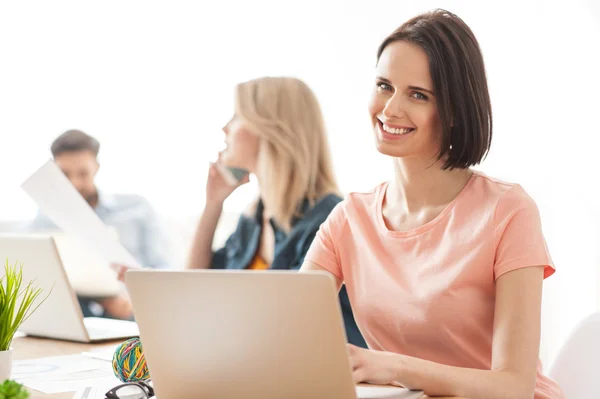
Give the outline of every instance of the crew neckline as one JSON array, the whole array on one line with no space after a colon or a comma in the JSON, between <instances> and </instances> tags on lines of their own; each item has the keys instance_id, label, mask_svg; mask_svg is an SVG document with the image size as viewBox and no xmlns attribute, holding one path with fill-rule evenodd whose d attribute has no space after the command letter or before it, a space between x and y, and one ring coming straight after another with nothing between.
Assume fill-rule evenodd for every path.
<instances>
[{"instance_id":1,"label":"crew neckline","mask_svg":"<svg viewBox=\"0 0 600 399\"><path fill-rule=\"evenodd\" d=\"M377 217L380 229L388 236L402 238L414 236L421 234L429 230L439 223L445 216L449 214L456 205L466 194L469 190L475 179L479 174L476 170L471 170L472 173L467 182L455 198L432 220L422 225L409 230L397 231L389 229L385 223L383 216L383 204L390 181L388 181L382 184L377 195L377 208L376 206Z\"/></svg>"}]
</instances>

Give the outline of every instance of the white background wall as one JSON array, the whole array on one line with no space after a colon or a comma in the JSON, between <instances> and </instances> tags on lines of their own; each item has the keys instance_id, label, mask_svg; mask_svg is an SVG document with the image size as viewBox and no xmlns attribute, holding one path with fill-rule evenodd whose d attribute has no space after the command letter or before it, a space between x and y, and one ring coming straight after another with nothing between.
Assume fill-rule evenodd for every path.
<instances>
[{"instance_id":1,"label":"white background wall","mask_svg":"<svg viewBox=\"0 0 600 399\"><path fill-rule=\"evenodd\" d=\"M102 141L100 184L107 191L141 193L150 199L162 214L171 219L196 218L202 207L206 167L223 143L220 129L232 112L232 89L236 82L263 75L294 75L308 82L321 100L328 125L337 173L344 192L367 189L391 175L390 161L375 153L365 108L372 85L376 48L382 39L408 17L434 7L444 7L460 15L475 31L485 56L495 115L493 150L481 169L491 175L521 183L536 200L542 213L547 240L559 271L545 287L543 359L551 360L574 323L600 306L599 199L598 180L600 93L600 8L598 0L487 2L461 1L216 1L211 3L174 1L19 1L0 2L0 221L28 218L35 214L35 205L19 190L19 184L50 156L49 145L65 129L80 128ZM249 184L226 203L229 210L239 209L255 188Z\"/></svg>"}]
</instances>

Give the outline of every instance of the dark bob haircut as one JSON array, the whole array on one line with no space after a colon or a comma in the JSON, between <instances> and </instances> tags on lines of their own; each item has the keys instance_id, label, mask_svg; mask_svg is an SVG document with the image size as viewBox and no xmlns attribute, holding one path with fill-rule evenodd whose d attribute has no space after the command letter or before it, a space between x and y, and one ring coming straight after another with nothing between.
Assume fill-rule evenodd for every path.
<instances>
[{"instance_id":1,"label":"dark bob haircut","mask_svg":"<svg viewBox=\"0 0 600 399\"><path fill-rule=\"evenodd\" d=\"M398 41L404 41L418 46L424 50L429 60L429 68L442 126L442 140L438 159L446 159L443 169L466 168L478 164L484 159L490 149L492 134L492 112L483 58L479 45L473 33L463 20L454 14L443 9L437 9L417 16L404 23L383 41L377 52L377 62L387 46Z\"/></svg>"}]
</instances>

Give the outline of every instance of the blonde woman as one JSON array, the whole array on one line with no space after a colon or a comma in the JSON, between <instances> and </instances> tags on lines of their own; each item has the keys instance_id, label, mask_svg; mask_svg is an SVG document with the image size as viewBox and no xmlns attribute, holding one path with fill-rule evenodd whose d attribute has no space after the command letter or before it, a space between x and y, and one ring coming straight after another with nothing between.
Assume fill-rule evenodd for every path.
<instances>
[{"instance_id":1,"label":"blonde woman","mask_svg":"<svg viewBox=\"0 0 600 399\"><path fill-rule=\"evenodd\" d=\"M240 217L236 231L230 236L223 248L212 252L213 239L224 201L237 187L248 182L247 176L234 186L228 183L215 164L210 167L206 191L206 205L198 225L187 268L240 269L266 270L299 269L316 233L331 211L341 200L332 167L329 146L319 103L310 88L301 80L285 77L264 77L239 84L235 93L235 114L223 129L228 147L219 155L219 165L244 169L256 176L259 186L259 196ZM346 292L341 290L340 299L349 343L359 346L366 346L353 318Z\"/></svg>"}]
</instances>

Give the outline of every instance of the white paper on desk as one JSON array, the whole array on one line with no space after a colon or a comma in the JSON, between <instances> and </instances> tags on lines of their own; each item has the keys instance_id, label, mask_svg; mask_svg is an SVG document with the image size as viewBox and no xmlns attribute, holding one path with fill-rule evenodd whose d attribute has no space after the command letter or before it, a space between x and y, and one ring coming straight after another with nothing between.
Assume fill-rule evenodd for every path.
<instances>
[{"instance_id":1,"label":"white paper on desk","mask_svg":"<svg viewBox=\"0 0 600 399\"><path fill-rule=\"evenodd\" d=\"M21 185L23 189L37 204L42 212L49 218L65 233L77 239L108 262L122 264L135 267L140 266L133 256L119 243L118 238L114 236L55 163L51 159L40 168Z\"/></svg>"},{"instance_id":2,"label":"white paper on desk","mask_svg":"<svg viewBox=\"0 0 600 399\"><path fill-rule=\"evenodd\" d=\"M77 391L73 398L74 399L105 399L105 394L110 388L106 390L102 388L98 387L93 387L89 386L91 387L86 387L81 389Z\"/></svg>"},{"instance_id":3,"label":"white paper on desk","mask_svg":"<svg viewBox=\"0 0 600 399\"><path fill-rule=\"evenodd\" d=\"M377 399L381 398L394 399L418 399L422 397L424 392L420 391L412 391L404 388L390 387L380 387L356 386L357 397L360 399Z\"/></svg>"},{"instance_id":4,"label":"white paper on desk","mask_svg":"<svg viewBox=\"0 0 600 399\"><path fill-rule=\"evenodd\" d=\"M94 359L81 355L69 355L26 360L14 361L11 378L32 389L48 394L63 392L73 392L88 386L107 386L112 387L121 383L114 375L111 364L105 361Z\"/></svg>"},{"instance_id":5,"label":"white paper on desk","mask_svg":"<svg viewBox=\"0 0 600 399\"><path fill-rule=\"evenodd\" d=\"M91 350L81 353L82 355L90 357L96 359L112 362L113 356L116 350L121 344L120 342L119 344L115 344L107 345L91 349Z\"/></svg>"}]
</instances>

